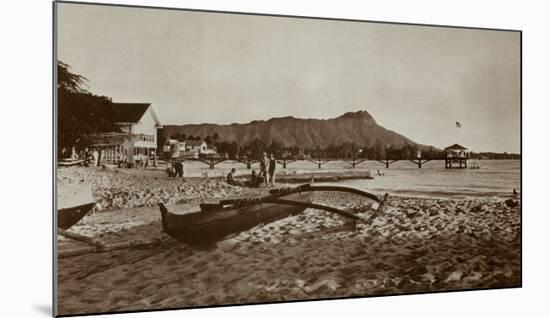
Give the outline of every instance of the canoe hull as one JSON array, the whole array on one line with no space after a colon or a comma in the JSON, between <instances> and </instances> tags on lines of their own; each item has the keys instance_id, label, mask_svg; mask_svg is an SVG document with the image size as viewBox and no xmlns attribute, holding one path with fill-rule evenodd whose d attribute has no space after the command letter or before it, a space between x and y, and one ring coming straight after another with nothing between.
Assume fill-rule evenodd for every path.
<instances>
[{"instance_id":1,"label":"canoe hull","mask_svg":"<svg viewBox=\"0 0 550 318\"><path fill-rule=\"evenodd\" d=\"M218 211L200 211L183 214L174 214L169 212L161 206L161 212L164 231L175 239L183 243L198 244L210 243L219 241L231 234L241 232L249 229L261 224L266 224L289 216L298 214L304 211L305 207L287 206L279 204L265 203L258 203L243 207ZM306 202L312 202L313 193L296 193L284 197L285 199Z\"/></svg>"},{"instance_id":2,"label":"canoe hull","mask_svg":"<svg viewBox=\"0 0 550 318\"><path fill-rule=\"evenodd\" d=\"M95 202L90 202L92 203L88 203L68 208L59 209L57 213L57 224L59 228L66 230L68 229L80 221L96 204Z\"/></svg>"},{"instance_id":3,"label":"canoe hull","mask_svg":"<svg viewBox=\"0 0 550 318\"><path fill-rule=\"evenodd\" d=\"M71 166L80 165L84 164L86 160L82 159L77 159L79 160L62 160L58 161L58 166L67 167Z\"/></svg>"}]
</instances>

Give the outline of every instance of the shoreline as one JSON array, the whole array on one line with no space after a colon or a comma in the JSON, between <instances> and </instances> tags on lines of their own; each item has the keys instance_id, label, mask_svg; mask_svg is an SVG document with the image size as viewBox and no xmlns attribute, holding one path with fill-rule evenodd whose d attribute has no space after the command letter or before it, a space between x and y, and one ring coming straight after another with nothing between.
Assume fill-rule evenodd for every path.
<instances>
[{"instance_id":1,"label":"shoreline","mask_svg":"<svg viewBox=\"0 0 550 318\"><path fill-rule=\"evenodd\" d=\"M228 185L223 177L203 177L199 176L179 178L169 178L161 170L131 169L106 169L90 167L63 167L58 170L58 205L64 194L70 188L85 186L92 189L93 198L98 202L95 211L117 210L127 208L148 206L153 207L159 203L170 204L197 203L201 201L213 200L232 197L247 197L267 194L269 188L263 186L256 188ZM386 192L395 197L439 198L468 199L484 198L497 200L502 199L511 199L518 200L521 194L515 195L499 192L433 191L404 190L398 189L387 190L387 186L383 188L377 188L376 183L380 177L382 182L389 176L381 176L374 179L370 171L361 170L325 171L316 172L287 173L276 175L277 186L292 185L311 182L313 177L315 183L339 183L357 180L373 180L373 184L368 190L382 194ZM245 181L241 174L237 179ZM354 186L352 181L350 186Z\"/></svg>"}]
</instances>

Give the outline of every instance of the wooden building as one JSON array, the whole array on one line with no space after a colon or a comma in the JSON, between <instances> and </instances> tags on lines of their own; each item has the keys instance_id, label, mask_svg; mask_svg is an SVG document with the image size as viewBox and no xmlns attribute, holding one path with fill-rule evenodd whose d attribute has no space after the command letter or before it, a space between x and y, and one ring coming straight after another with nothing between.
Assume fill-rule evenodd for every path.
<instances>
[{"instance_id":1,"label":"wooden building","mask_svg":"<svg viewBox=\"0 0 550 318\"><path fill-rule=\"evenodd\" d=\"M216 156L218 155L217 151L217 147L216 147L212 144L207 144L205 149L201 152L201 154L209 156Z\"/></svg>"},{"instance_id":2,"label":"wooden building","mask_svg":"<svg viewBox=\"0 0 550 318\"><path fill-rule=\"evenodd\" d=\"M467 161L469 158L469 152L467 148L458 144L454 144L444 149L445 155L445 168L447 169L458 168L462 169L467 167Z\"/></svg>"},{"instance_id":3,"label":"wooden building","mask_svg":"<svg viewBox=\"0 0 550 318\"><path fill-rule=\"evenodd\" d=\"M180 141L176 139L167 138L163 146L163 157L166 159L184 157L186 154L187 150L186 145L186 141Z\"/></svg>"},{"instance_id":4,"label":"wooden building","mask_svg":"<svg viewBox=\"0 0 550 318\"><path fill-rule=\"evenodd\" d=\"M112 103L113 107L117 108L117 117L114 122L119 128L121 132L110 132L94 134L92 137L91 147L100 150L101 154L101 162L112 163L117 164L121 162L137 165L156 164L157 134L157 130L161 125L150 103Z\"/></svg>"},{"instance_id":5,"label":"wooden building","mask_svg":"<svg viewBox=\"0 0 550 318\"><path fill-rule=\"evenodd\" d=\"M162 148L163 155L165 159L177 158L184 159L198 159L201 155L210 156L217 156L217 150L215 146L207 143L202 140L190 140L180 141L176 139L166 138Z\"/></svg>"},{"instance_id":6,"label":"wooden building","mask_svg":"<svg viewBox=\"0 0 550 318\"><path fill-rule=\"evenodd\" d=\"M207 143L205 141L201 140L186 140L185 143L185 147L186 151L193 152L200 154L205 151L206 151L207 147Z\"/></svg>"},{"instance_id":7,"label":"wooden building","mask_svg":"<svg viewBox=\"0 0 550 318\"><path fill-rule=\"evenodd\" d=\"M162 152L164 157L170 157L171 153L177 149L177 146L178 140L169 138L166 138L162 146Z\"/></svg>"}]
</instances>

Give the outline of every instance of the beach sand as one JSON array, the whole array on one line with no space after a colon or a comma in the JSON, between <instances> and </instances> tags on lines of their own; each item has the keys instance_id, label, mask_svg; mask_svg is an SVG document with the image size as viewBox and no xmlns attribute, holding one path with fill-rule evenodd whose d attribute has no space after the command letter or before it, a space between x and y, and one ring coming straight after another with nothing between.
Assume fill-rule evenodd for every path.
<instances>
[{"instance_id":1,"label":"beach sand","mask_svg":"<svg viewBox=\"0 0 550 318\"><path fill-rule=\"evenodd\" d=\"M357 223L355 230L341 217L330 213L309 209L300 214L243 232L212 247L199 249L181 244L162 233L158 208L131 193L134 187L154 194L152 200L173 204L194 204L205 198L211 198L214 191L220 191L219 196L249 195L266 190L245 189L226 185L220 180L203 179L176 181L143 172L118 172L73 168L60 170L58 176L59 186L91 183L96 199L103 203L103 212L88 215L70 230L76 233L93 236L109 243L140 239L158 239L163 241L154 247L128 249L58 259L59 315L263 302L456 290L520 286L520 213L518 207L510 208L500 199L451 199L391 197L385 212L368 225ZM349 195L328 192L315 195L315 202L342 208L368 218L373 212L369 201ZM60 237L58 241L59 251L84 245ZM110 198L122 199L120 206Z\"/></svg>"},{"instance_id":2,"label":"beach sand","mask_svg":"<svg viewBox=\"0 0 550 318\"><path fill-rule=\"evenodd\" d=\"M186 178L168 178L164 172L159 170L129 169L111 169L76 167L58 168L58 197L63 196L65 189L73 189L79 186L92 188L94 198L97 202L96 211L141 207L157 207L158 203L171 204L197 203L204 200L237 196L244 196L256 193L255 189L234 186L227 184L223 178L202 178L198 177Z\"/></svg>"}]
</instances>

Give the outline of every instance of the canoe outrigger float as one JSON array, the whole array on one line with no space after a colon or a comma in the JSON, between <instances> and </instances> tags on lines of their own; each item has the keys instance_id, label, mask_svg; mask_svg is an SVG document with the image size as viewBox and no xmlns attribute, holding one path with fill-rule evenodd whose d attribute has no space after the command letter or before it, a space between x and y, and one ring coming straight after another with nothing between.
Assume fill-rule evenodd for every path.
<instances>
[{"instance_id":1,"label":"canoe outrigger float","mask_svg":"<svg viewBox=\"0 0 550 318\"><path fill-rule=\"evenodd\" d=\"M180 242L192 244L206 244L216 242L221 240L230 234L239 233L261 224L266 224L289 216L298 214L309 208L331 212L352 220L354 227L357 221L370 224L377 215L383 212L388 198L388 193L381 198L373 194L353 188L341 186L303 184L297 187L275 189L270 191L270 196L222 200L216 203L206 203L200 204L200 209L179 214L170 212L163 203L159 204L162 220L163 231ZM328 206L312 203L314 191L346 192L368 198L378 203L378 207L369 219L365 219L352 213Z\"/></svg>"}]
</instances>

